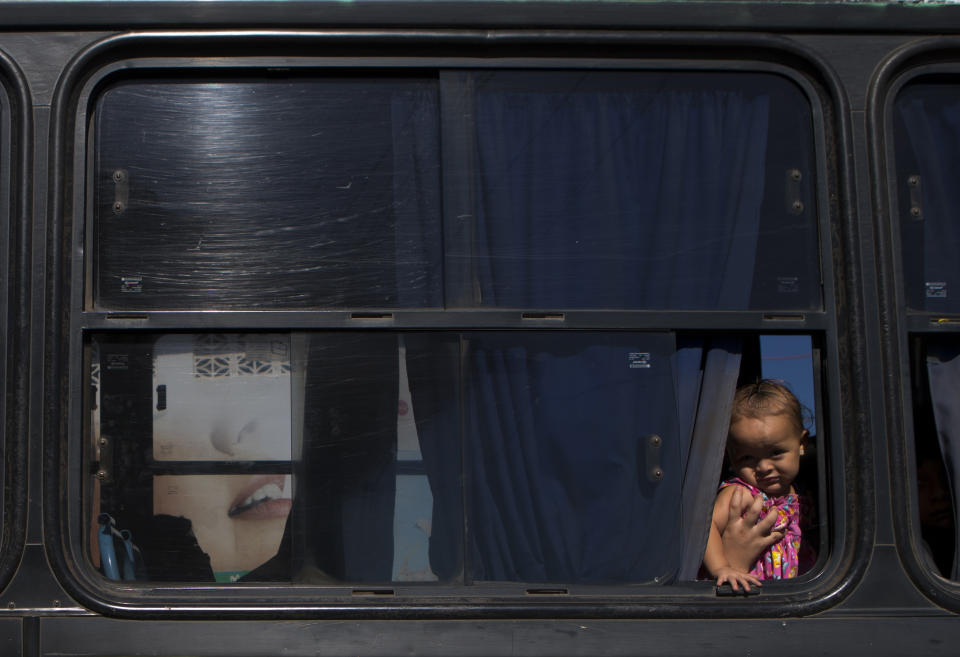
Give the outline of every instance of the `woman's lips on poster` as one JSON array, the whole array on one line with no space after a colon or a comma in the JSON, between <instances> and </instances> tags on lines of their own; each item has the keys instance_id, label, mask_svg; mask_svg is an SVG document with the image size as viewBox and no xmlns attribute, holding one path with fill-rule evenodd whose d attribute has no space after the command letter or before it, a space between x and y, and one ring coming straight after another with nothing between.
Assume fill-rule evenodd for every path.
<instances>
[{"instance_id":1,"label":"woman's lips on poster","mask_svg":"<svg viewBox=\"0 0 960 657\"><path fill-rule=\"evenodd\" d=\"M254 520L286 517L290 511L292 501L286 475L263 475L255 477L234 499L228 511L228 516L234 519Z\"/></svg>"}]
</instances>

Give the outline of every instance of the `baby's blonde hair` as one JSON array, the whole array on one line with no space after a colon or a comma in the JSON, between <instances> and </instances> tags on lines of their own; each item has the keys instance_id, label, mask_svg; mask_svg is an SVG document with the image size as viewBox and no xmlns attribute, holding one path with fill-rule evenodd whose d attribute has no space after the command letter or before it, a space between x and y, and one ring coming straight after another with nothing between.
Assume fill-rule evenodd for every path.
<instances>
[{"instance_id":1,"label":"baby's blonde hair","mask_svg":"<svg viewBox=\"0 0 960 657\"><path fill-rule=\"evenodd\" d=\"M799 432L804 432L804 414L803 407L784 381L772 379L761 379L754 383L748 384L738 388L735 394L731 416L731 425L743 418L759 418L773 415L786 414Z\"/></svg>"}]
</instances>

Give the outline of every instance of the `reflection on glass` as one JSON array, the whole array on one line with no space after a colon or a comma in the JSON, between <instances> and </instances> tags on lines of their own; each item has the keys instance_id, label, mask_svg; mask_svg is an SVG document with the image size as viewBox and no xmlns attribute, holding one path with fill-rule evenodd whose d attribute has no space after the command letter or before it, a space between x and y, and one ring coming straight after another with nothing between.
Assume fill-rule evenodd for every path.
<instances>
[{"instance_id":1,"label":"reflection on glass","mask_svg":"<svg viewBox=\"0 0 960 657\"><path fill-rule=\"evenodd\" d=\"M217 581L234 581L274 556L277 552L291 505L292 484L290 475L157 475L153 481L153 514L181 517L190 520L199 546L210 558L210 564Z\"/></svg>"},{"instance_id":2,"label":"reflection on glass","mask_svg":"<svg viewBox=\"0 0 960 657\"><path fill-rule=\"evenodd\" d=\"M198 570L187 576L175 566L181 545L209 559L210 579L323 583L440 582L466 584L488 581L547 583L646 582L676 571L680 526L681 439L677 425L675 339L671 333L577 332L343 332L281 334L105 334L94 337L90 356L101 365L92 436L100 436L97 469L105 472L91 512L109 513L119 529L131 531L149 565L159 552L168 572L149 571L151 579L206 580ZM229 418L235 428L257 421L270 432L227 432L238 440L218 445L218 418ZM173 545L155 527L175 519L182 544Z\"/></svg>"},{"instance_id":3,"label":"reflection on glass","mask_svg":"<svg viewBox=\"0 0 960 657\"><path fill-rule=\"evenodd\" d=\"M229 308L390 307L440 306L439 104L436 78L329 76L222 81L141 81L114 84L98 97L94 131L96 158L96 253L95 298L99 307L190 309Z\"/></svg>"},{"instance_id":4,"label":"reflection on glass","mask_svg":"<svg viewBox=\"0 0 960 657\"><path fill-rule=\"evenodd\" d=\"M96 479L90 522L95 531L103 516L141 552L145 566L140 575L156 581L231 581L276 555L290 509L293 486L290 470L292 432L291 411L292 364L290 334L177 334L158 336L102 335L91 343L91 452L102 475ZM111 545L91 543L92 561L101 567L103 551ZM121 559L126 545L118 543L116 552Z\"/></svg>"},{"instance_id":5,"label":"reflection on glass","mask_svg":"<svg viewBox=\"0 0 960 657\"><path fill-rule=\"evenodd\" d=\"M154 458L158 460L291 460L291 388L290 341L288 335L262 334L225 335L221 334L186 335L165 336L156 342L154 356L155 370L154 385L153 446Z\"/></svg>"}]
</instances>

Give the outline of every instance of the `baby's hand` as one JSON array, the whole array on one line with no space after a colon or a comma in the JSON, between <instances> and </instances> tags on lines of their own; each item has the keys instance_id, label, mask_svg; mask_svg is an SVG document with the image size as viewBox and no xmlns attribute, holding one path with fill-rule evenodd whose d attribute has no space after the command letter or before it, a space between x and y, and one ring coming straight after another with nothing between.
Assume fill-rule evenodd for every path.
<instances>
[{"instance_id":1,"label":"baby's hand","mask_svg":"<svg viewBox=\"0 0 960 657\"><path fill-rule=\"evenodd\" d=\"M747 593L751 590L750 585L752 584L762 588L762 582L754 575L740 571L728 566L718 569L717 574L717 580L716 584L718 587L725 583L729 583L733 591L739 591L738 586L742 586Z\"/></svg>"}]
</instances>

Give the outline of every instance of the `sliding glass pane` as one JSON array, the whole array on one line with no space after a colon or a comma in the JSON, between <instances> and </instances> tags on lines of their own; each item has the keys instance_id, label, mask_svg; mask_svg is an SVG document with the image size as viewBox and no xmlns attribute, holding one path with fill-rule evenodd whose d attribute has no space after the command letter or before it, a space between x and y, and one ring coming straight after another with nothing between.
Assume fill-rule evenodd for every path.
<instances>
[{"instance_id":1,"label":"sliding glass pane","mask_svg":"<svg viewBox=\"0 0 960 657\"><path fill-rule=\"evenodd\" d=\"M92 561L108 577L124 579L124 554L135 547L140 556L130 569L132 579L203 581L274 581L338 585L431 582L469 584L492 581L558 584L650 582L673 574L679 565L684 441L678 428L677 387L699 386L700 373L678 378L674 369L675 339L671 333L503 332L320 332L281 334L96 334L87 349L96 374L89 400L91 473L90 521ZM112 549L119 567L112 575L106 567Z\"/></svg>"},{"instance_id":2,"label":"sliding glass pane","mask_svg":"<svg viewBox=\"0 0 960 657\"><path fill-rule=\"evenodd\" d=\"M442 72L416 77L339 74L278 80L241 78L218 81L125 81L107 87L94 106L93 305L101 309L498 308L549 309L820 309L812 108L800 87L774 74L733 73L561 71Z\"/></svg>"},{"instance_id":3,"label":"sliding glass pane","mask_svg":"<svg viewBox=\"0 0 960 657\"><path fill-rule=\"evenodd\" d=\"M212 82L136 81L114 84L99 96L94 112L95 193L94 304L103 308L211 309L216 308L399 307L441 306L438 105L437 81L430 78L333 76L318 78L231 80Z\"/></svg>"},{"instance_id":4,"label":"sliding glass pane","mask_svg":"<svg viewBox=\"0 0 960 657\"><path fill-rule=\"evenodd\" d=\"M462 205L449 211L459 219L447 229L448 304L454 306L549 308L750 309L783 308L812 309L820 307L811 107L798 86L776 75L722 73L550 72L496 71L461 75L474 121L462 127L472 157L459 199Z\"/></svg>"}]
</instances>

